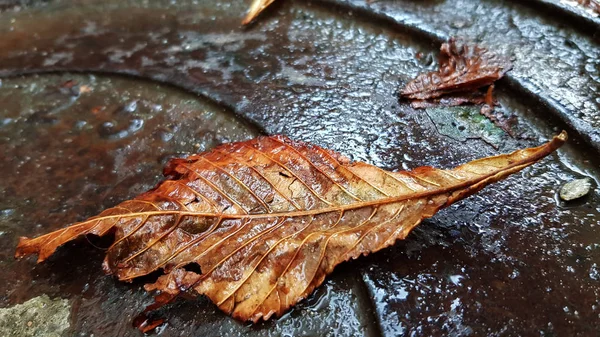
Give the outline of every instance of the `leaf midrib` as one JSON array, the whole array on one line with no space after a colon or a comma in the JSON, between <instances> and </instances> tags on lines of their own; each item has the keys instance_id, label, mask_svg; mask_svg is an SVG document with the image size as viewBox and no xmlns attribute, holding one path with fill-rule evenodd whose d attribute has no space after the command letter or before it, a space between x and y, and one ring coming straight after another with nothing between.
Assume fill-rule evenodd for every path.
<instances>
[{"instance_id":1,"label":"leaf midrib","mask_svg":"<svg viewBox=\"0 0 600 337\"><path fill-rule=\"evenodd\" d=\"M420 199L432 196L451 192L475 185L481 182L516 168L524 168L537 161L537 158L527 160L523 160L516 163L501 170L480 177L476 179L471 179L452 186L388 198L358 202L350 204L309 210L258 214L229 214L200 212L182 211L163 211L141 212L100 217L93 218L79 224L84 224L93 221L100 221L108 219L119 218L143 216L177 215L184 216L213 217L227 219L253 219L283 217L297 217L335 212L357 209L374 206L390 204L415 199Z\"/></svg>"}]
</instances>

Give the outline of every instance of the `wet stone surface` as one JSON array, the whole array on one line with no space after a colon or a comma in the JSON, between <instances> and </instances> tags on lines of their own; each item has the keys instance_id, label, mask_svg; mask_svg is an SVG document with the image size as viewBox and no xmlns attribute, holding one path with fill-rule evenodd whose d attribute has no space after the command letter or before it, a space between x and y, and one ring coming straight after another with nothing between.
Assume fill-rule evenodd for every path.
<instances>
[{"instance_id":1,"label":"wet stone surface","mask_svg":"<svg viewBox=\"0 0 600 337\"><path fill-rule=\"evenodd\" d=\"M563 204L557 198L561 185L584 175L599 181L592 127L598 123L598 43L593 38L563 22L512 1L322 1L316 2L280 1L253 26L243 30L238 25L248 4L244 2L54 0L4 11L0 16L0 209L0 307L10 307L43 294L67 299L72 305L68 335L140 336L130 322L151 299L141 288L144 279L127 285L102 274L100 266L107 242L93 238L64 246L47 262L36 266L34 259L12 260L19 235L35 236L95 214L155 185L167 158L208 149L222 142L248 139L263 131L270 134L281 133L342 152L349 157L390 169L409 169L424 165L450 167L477 158L538 144L570 123L589 138L575 139L556 155L436 215L390 249L341 265L312 296L281 318L254 325L237 322L221 313L205 298L178 302L162 310L168 322L156 332L162 336L398 335L415 336L446 335L593 335L600 325L600 211L598 191L592 191L583 203ZM459 34L484 42L492 49L515 57L513 79L528 84L524 88L506 80L497 85L498 113L515 119L514 139L478 115L479 107L415 110L397 98L398 88L420 72L434 69L439 46L418 31L440 36ZM531 93L559 102L567 119L554 109L531 99Z\"/></svg>"}]
</instances>

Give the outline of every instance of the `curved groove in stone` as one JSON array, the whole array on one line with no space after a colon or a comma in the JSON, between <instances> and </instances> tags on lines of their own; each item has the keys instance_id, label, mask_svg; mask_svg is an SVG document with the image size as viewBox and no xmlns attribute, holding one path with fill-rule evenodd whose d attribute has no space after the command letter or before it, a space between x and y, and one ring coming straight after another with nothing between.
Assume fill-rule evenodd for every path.
<instances>
[{"instance_id":1,"label":"curved groove in stone","mask_svg":"<svg viewBox=\"0 0 600 337\"><path fill-rule=\"evenodd\" d=\"M52 69L38 68L29 69L24 71L16 70L0 70L0 79L8 79L23 76L54 74L58 75L72 73L87 75L92 75L121 77L156 83L166 87L170 87L196 96L206 103L215 105L222 108L227 113L233 116L256 134L264 135L268 134L261 125L243 115L236 112L235 107L223 100L215 99L200 90L195 90L193 83L179 80L170 80L166 79L160 74L143 76L136 72L131 70L113 71L108 71L97 68L75 68L67 67L65 68L54 68Z\"/></svg>"},{"instance_id":2,"label":"curved groove in stone","mask_svg":"<svg viewBox=\"0 0 600 337\"><path fill-rule=\"evenodd\" d=\"M525 4L533 8L543 11L552 16L557 20L563 23L576 27L583 33L595 37L600 36L600 15L595 17L590 14L588 14L584 8L576 8L560 2L560 0L511 0L513 1Z\"/></svg>"},{"instance_id":3,"label":"curved groove in stone","mask_svg":"<svg viewBox=\"0 0 600 337\"><path fill-rule=\"evenodd\" d=\"M572 116L565 107L546 95L541 94L536 86L525 80L521 80L511 76L508 76L500 82L504 82L515 91L519 91L531 100L539 102L539 104L545 107L548 111L552 112L551 121L557 124L558 127L569 132L572 141L578 138L594 151L600 154L600 134L595 130L590 130L589 125L584 124L582 121Z\"/></svg>"}]
</instances>

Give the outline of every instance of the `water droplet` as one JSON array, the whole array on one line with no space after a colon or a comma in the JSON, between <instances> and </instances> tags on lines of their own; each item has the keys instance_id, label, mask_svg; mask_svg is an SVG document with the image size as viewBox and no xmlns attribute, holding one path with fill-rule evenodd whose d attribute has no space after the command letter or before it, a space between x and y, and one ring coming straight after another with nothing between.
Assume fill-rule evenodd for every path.
<instances>
[{"instance_id":1,"label":"water droplet","mask_svg":"<svg viewBox=\"0 0 600 337\"><path fill-rule=\"evenodd\" d=\"M7 208L9 209L4 209L0 210L0 216L5 217L7 217L12 215L16 212L15 211L14 209Z\"/></svg>"},{"instance_id":2,"label":"water droplet","mask_svg":"<svg viewBox=\"0 0 600 337\"><path fill-rule=\"evenodd\" d=\"M589 274L590 278L596 281L599 281L600 279L600 271L596 263L595 263L591 266Z\"/></svg>"},{"instance_id":3,"label":"water droplet","mask_svg":"<svg viewBox=\"0 0 600 337\"><path fill-rule=\"evenodd\" d=\"M163 142L169 142L174 136L174 134L170 132L168 132L162 131L164 132L160 132L160 136Z\"/></svg>"},{"instance_id":4,"label":"water droplet","mask_svg":"<svg viewBox=\"0 0 600 337\"><path fill-rule=\"evenodd\" d=\"M11 118L4 118L0 120L0 126L5 126L13 122L13 119Z\"/></svg>"},{"instance_id":5,"label":"water droplet","mask_svg":"<svg viewBox=\"0 0 600 337\"><path fill-rule=\"evenodd\" d=\"M462 275L453 275L449 276L451 282L455 285L460 285L461 280L464 278Z\"/></svg>"},{"instance_id":6,"label":"water droplet","mask_svg":"<svg viewBox=\"0 0 600 337\"><path fill-rule=\"evenodd\" d=\"M83 128L88 124L87 121L81 120L80 120L75 123L75 128L79 130L85 129Z\"/></svg>"},{"instance_id":7,"label":"water droplet","mask_svg":"<svg viewBox=\"0 0 600 337\"><path fill-rule=\"evenodd\" d=\"M140 119L132 119L130 122L129 128L128 128L131 133L134 133L142 129L144 124L144 120Z\"/></svg>"},{"instance_id":8,"label":"water droplet","mask_svg":"<svg viewBox=\"0 0 600 337\"><path fill-rule=\"evenodd\" d=\"M137 101L131 101L123 107L123 110L127 112L135 112L137 109Z\"/></svg>"},{"instance_id":9,"label":"water droplet","mask_svg":"<svg viewBox=\"0 0 600 337\"><path fill-rule=\"evenodd\" d=\"M118 132L116 129L115 123L111 121L108 121L103 123L99 126L98 131L99 135L103 138L109 138L113 136Z\"/></svg>"}]
</instances>

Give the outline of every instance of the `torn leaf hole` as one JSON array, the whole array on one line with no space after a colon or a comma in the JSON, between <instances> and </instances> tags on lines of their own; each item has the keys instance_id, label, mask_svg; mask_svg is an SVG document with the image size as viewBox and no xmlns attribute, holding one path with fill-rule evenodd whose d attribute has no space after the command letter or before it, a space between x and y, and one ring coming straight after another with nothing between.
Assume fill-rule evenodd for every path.
<instances>
[{"instance_id":1,"label":"torn leaf hole","mask_svg":"<svg viewBox=\"0 0 600 337\"><path fill-rule=\"evenodd\" d=\"M114 243L115 239L115 231L113 227L105 236L101 237L97 235L91 234L84 235L84 237L90 245L99 250L106 251Z\"/></svg>"},{"instance_id":2,"label":"torn leaf hole","mask_svg":"<svg viewBox=\"0 0 600 337\"><path fill-rule=\"evenodd\" d=\"M192 272L197 274L200 275L202 274L201 268L199 264L195 262L190 262L183 267L183 269L189 272Z\"/></svg>"}]
</instances>

